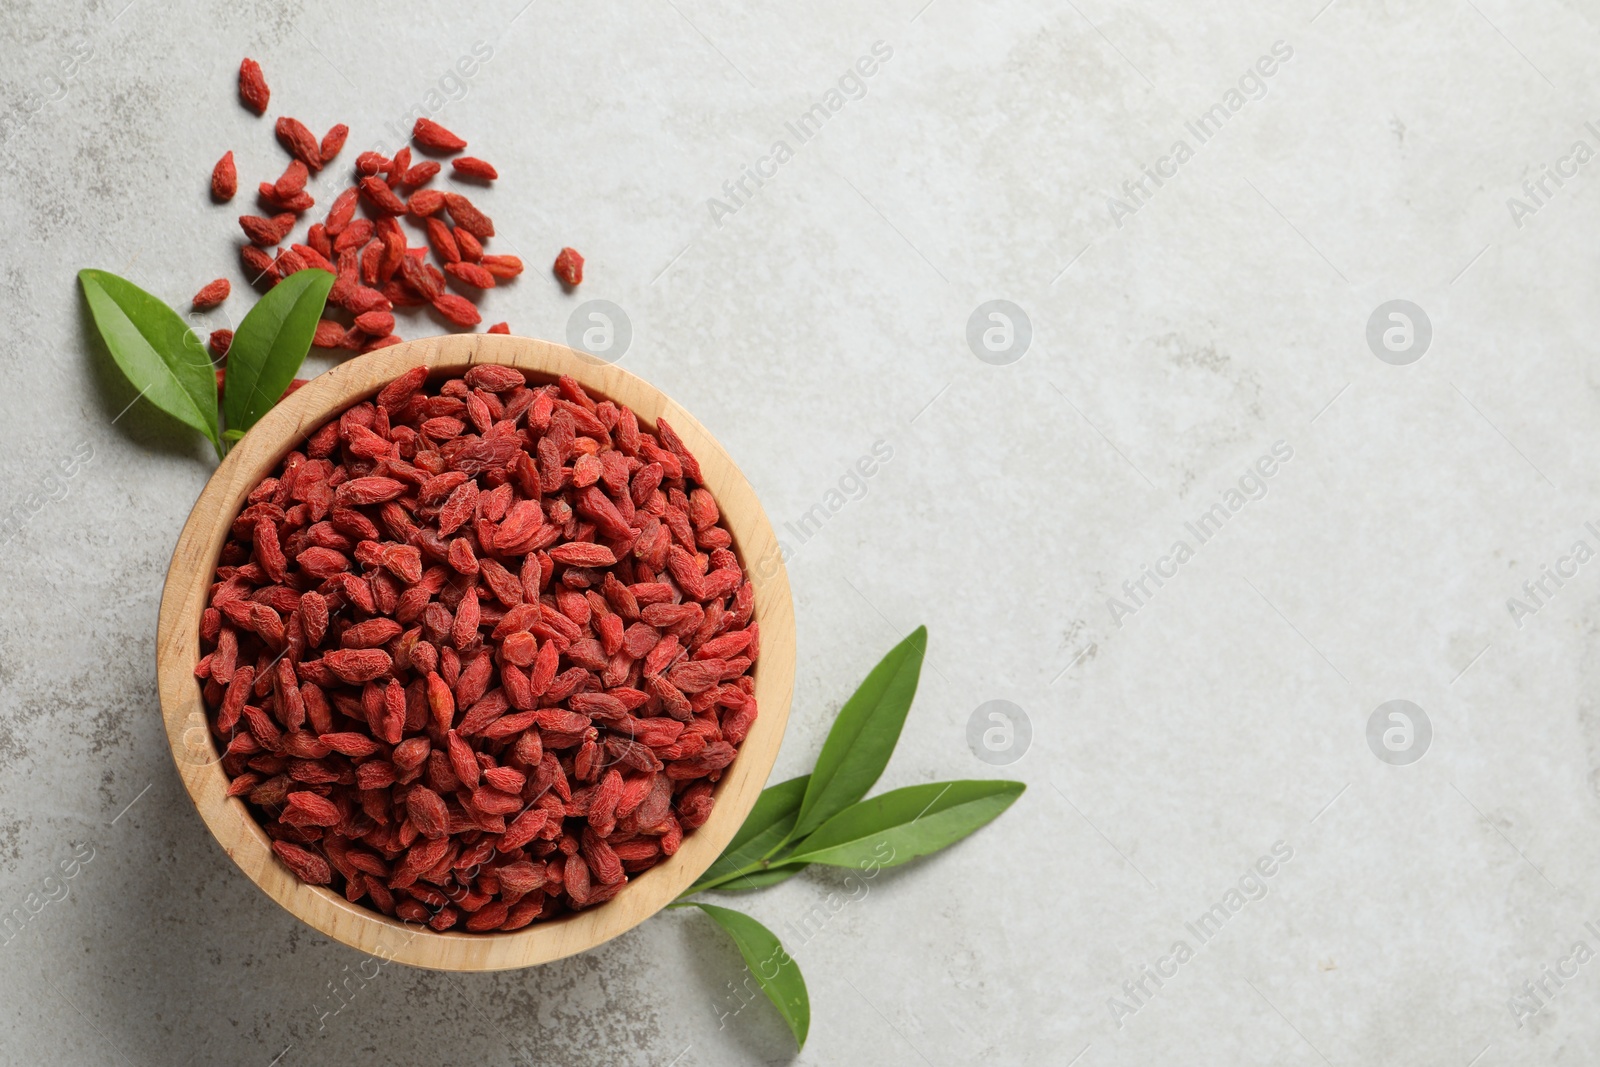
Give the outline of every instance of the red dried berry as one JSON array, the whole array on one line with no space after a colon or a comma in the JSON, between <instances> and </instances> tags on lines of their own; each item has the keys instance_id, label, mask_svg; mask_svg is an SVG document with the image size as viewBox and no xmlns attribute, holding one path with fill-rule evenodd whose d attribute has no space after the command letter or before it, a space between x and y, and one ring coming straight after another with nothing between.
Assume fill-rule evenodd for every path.
<instances>
[{"instance_id":1,"label":"red dried berry","mask_svg":"<svg viewBox=\"0 0 1600 1067\"><path fill-rule=\"evenodd\" d=\"M214 199L220 202L230 201L237 192L237 173L233 153L231 149L221 157L214 167L211 178L211 192Z\"/></svg>"},{"instance_id":2,"label":"red dried berry","mask_svg":"<svg viewBox=\"0 0 1600 1067\"><path fill-rule=\"evenodd\" d=\"M252 284L264 276L273 276L275 281L275 267L273 257L265 252L262 248L251 245L244 245L240 251L241 259L247 271L251 276Z\"/></svg>"},{"instance_id":3,"label":"red dried berry","mask_svg":"<svg viewBox=\"0 0 1600 1067\"><path fill-rule=\"evenodd\" d=\"M443 293L433 298L432 305L442 316L455 325L463 327L470 327L481 321L481 317L477 309L467 300L452 293Z\"/></svg>"},{"instance_id":4,"label":"red dried berry","mask_svg":"<svg viewBox=\"0 0 1600 1067\"><path fill-rule=\"evenodd\" d=\"M384 337L392 332L395 320L391 312L374 310L355 316L355 326L367 333L379 337Z\"/></svg>"},{"instance_id":5,"label":"red dried berry","mask_svg":"<svg viewBox=\"0 0 1600 1067\"><path fill-rule=\"evenodd\" d=\"M356 162L356 171L359 177L374 176L388 167L389 161L379 153L372 151L367 151L358 155Z\"/></svg>"},{"instance_id":6,"label":"red dried berry","mask_svg":"<svg viewBox=\"0 0 1600 1067\"><path fill-rule=\"evenodd\" d=\"M256 216L241 216L239 220L240 225L246 235L253 244L264 248L276 245L282 242L294 224L295 218L293 214L285 213L267 219Z\"/></svg>"},{"instance_id":7,"label":"red dried berry","mask_svg":"<svg viewBox=\"0 0 1600 1067\"><path fill-rule=\"evenodd\" d=\"M474 157L464 156L453 159L451 163L454 170L458 176L480 179L490 181L497 179L498 175L496 168L484 160Z\"/></svg>"},{"instance_id":8,"label":"red dried berry","mask_svg":"<svg viewBox=\"0 0 1600 1067\"><path fill-rule=\"evenodd\" d=\"M293 159L289 164L283 174L273 185L273 191L279 199L290 199L304 190L309 174L307 166L298 159Z\"/></svg>"},{"instance_id":9,"label":"red dried berry","mask_svg":"<svg viewBox=\"0 0 1600 1067\"><path fill-rule=\"evenodd\" d=\"M225 357L232 341L233 331L229 329L219 329L210 333L208 340L208 346L214 355L220 358Z\"/></svg>"},{"instance_id":10,"label":"red dried berry","mask_svg":"<svg viewBox=\"0 0 1600 1067\"><path fill-rule=\"evenodd\" d=\"M333 239L339 237L352 221L357 204L359 193L357 189L352 187L341 192L330 208L325 227L326 234Z\"/></svg>"},{"instance_id":11,"label":"red dried berry","mask_svg":"<svg viewBox=\"0 0 1600 1067\"><path fill-rule=\"evenodd\" d=\"M419 117L414 125L412 137L419 146L433 151L446 152L453 152L465 149L467 142L439 124L425 117Z\"/></svg>"},{"instance_id":12,"label":"red dried berry","mask_svg":"<svg viewBox=\"0 0 1600 1067\"><path fill-rule=\"evenodd\" d=\"M338 272L336 266L331 262L318 250L306 244L297 243L290 246L291 250L308 266L334 273Z\"/></svg>"},{"instance_id":13,"label":"red dried berry","mask_svg":"<svg viewBox=\"0 0 1600 1067\"><path fill-rule=\"evenodd\" d=\"M321 161L324 166L331 162L343 148L349 132L348 126L341 123L331 127L321 140L319 147L319 154Z\"/></svg>"},{"instance_id":14,"label":"red dried berry","mask_svg":"<svg viewBox=\"0 0 1600 1067\"><path fill-rule=\"evenodd\" d=\"M292 248L282 251L276 258L275 262L277 273L280 278L289 276L291 274L307 268L310 264L304 259Z\"/></svg>"},{"instance_id":15,"label":"red dried berry","mask_svg":"<svg viewBox=\"0 0 1600 1067\"><path fill-rule=\"evenodd\" d=\"M437 190L419 190L412 194L407 203L408 213L417 218L422 219L435 214L444 206L444 193Z\"/></svg>"},{"instance_id":16,"label":"red dried berry","mask_svg":"<svg viewBox=\"0 0 1600 1067\"><path fill-rule=\"evenodd\" d=\"M310 195L302 190L286 197L279 194L274 183L263 182L257 187L262 204L277 211L286 211L298 214L314 206L315 201Z\"/></svg>"},{"instance_id":17,"label":"red dried berry","mask_svg":"<svg viewBox=\"0 0 1600 1067\"><path fill-rule=\"evenodd\" d=\"M239 71L238 88L240 98L244 104L259 115L265 114L270 96L270 91L258 62L246 57L241 63Z\"/></svg>"},{"instance_id":18,"label":"red dried berry","mask_svg":"<svg viewBox=\"0 0 1600 1067\"><path fill-rule=\"evenodd\" d=\"M463 195L447 191L444 195L446 208L455 224L471 233L479 239L485 239L494 235L494 227L492 221L482 213Z\"/></svg>"},{"instance_id":19,"label":"red dried berry","mask_svg":"<svg viewBox=\"0 0 1600 1067\"><path fill-rule=\"evenodd\" d=\"M325 261L333 255L332 243L327 234L325 225L321 223L315 223L308 228L306 244L313 248ZM330 266L328 269L336 272L336 268Z\"/></svg>"},{"instance_id":20,"label":"red dried berry","mask_svg":"<svg viewBox=\"0 0 1600 1067\"><path fill-rule=\"evenodd\" d=\"M445 262L443 270L465 284L481 289L496 287L495 276L482 266L468 262L459 261L457 262Z\"/></svg>"},{"instance_id":21,"label":"red dried berry","mask_svg":"<svg viewBox=\"0 0 1600 1067\"><path fill-rule=\"evenodd\" d=\"M407 146L403 146L395 155L384 170L385 176L391 187L397 186L405 172L410 167L411 155L411 149Z\"/></svg>"},{"instance_id":22,"label":"red dried berry","mask_svg":"<svg viewBox=\"0 0 1600 1067\"><path fill-rule=\"evenodd\" d=\"M400 184L411 187L419 186L430 180L440 172L441 166L437 162L425 161L409 168L400 176Z\"/></svg>"},{"instance_id":23,"label":"red dried berry","mask_svg":"<svg viewBox=\"0 0 1600 1067\"><path fill-rule=\"evenodd\" d=\"M314 885L325 885L332 881L332 870L327 860L298 845L279 840L272 842L271 848L285 866L304 882Z\"/></svg>"},{"instance_id":24,"label":"red dried berry","mask_svg":"<svg viewBox=\"0 0 1600 1067\"><path fill-rule=\"evenodd\" d=\"M276 122L275 131L279 141L291 155L302 162L312 171L319 171L322 166L321 149L315 137L307 127L298 120L287 116L282 116Z\"/></svg>"},{"instance_id":25,"label":"red dried berry","mask_svg":"<svg viewBox=\"0 0 1600 1067\"><path fill-rule=\"evenodd\" d=\"M492 334L501 334L508 335L510 332L508 322L500 322L489 327L486 332Z\"/></svg>"},{"instance_id":26,"label":"red dried berry","mask_svg":"<svg viewBox=\"0 0 1600 1067\"><path fill-rule=\"evenodd\" d=\"M454 229L453 234L458 248L463 259L472 262L479 262L483 257L483 248L477 237L459 226Z\"/></svg>"},{"instance_id":27,"label":"red dried berry","mask_svg":"<svg viewBox=\"0 0 1600 1067\"><path fill-rule=\"evenodd\" d=\"M429 217L425 220L429 242L442 261L447 264L454 263L461 259L459 249L449 227L437 218Z\"/></svg>"},{"instance_id":28,"label":"red dried berry","mask_svg":"<svg viewBox=\"0 0 1600 1067\"><path fill-rule=\"evenodd\" d=\"M201 288L194 296L191 303L193 308L197 310L203 310L215 307L222 303L230 294L231 288L229 281L225 278L218 278Z\"/></svg>"},{"instance_id":29,"label":"red dried berry","mask_svg":"<svg viewBox=\"0 0 1600 1067\"><path fill-rule=\"evenodd\" d=\"M515 278L522 273L524 266L519 257L507 255L483 255L481 259L481 267L496 278L507 279ZM580 265L580 281L581 279L581 263Z\"/></svg>"},{"instance_id":30,"label":"red dried berry","mask_svg":"<svg viewBox=\"0 0 1600 1067\"><path fill-rule=\"evenodd\" d=\"M312 342L315 347L324 348L337 348L345 338L345 330L342 325L332 320L322 319L317 324Z\"/></svg>"},{"instance_id":31,"label":"red dried berry","mask_svg":"<svg viewBox=\"0 0 1600 1067\"><path fill-rule=\"evenodd\" d=\"M387 183L377 176L370 176L362 179L360 187L372 205L380 211L389 215L403 215L406 211L406 204L400 200Z\"/></svg>"},{"instance_id":32,"label":"red dried berry","mask_svg":"<svg viewBox=\"0 0 1600 1067\"><path fill-rule=\"evenodd\" d=\"M583 281L583 273L584 259L576 250L569 247L564 247L557 256L553 268L556 275L563 285L569 287L575 287Z\"/></svg>"}]
</instances>

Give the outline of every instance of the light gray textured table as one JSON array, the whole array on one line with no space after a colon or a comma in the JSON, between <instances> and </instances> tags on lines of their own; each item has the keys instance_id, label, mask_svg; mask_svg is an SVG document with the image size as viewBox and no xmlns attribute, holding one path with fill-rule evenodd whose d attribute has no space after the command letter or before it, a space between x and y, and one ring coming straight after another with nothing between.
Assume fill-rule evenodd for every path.
<instances>
[{"instance_id":1,"label":"light gray textured table","mask_svg":"<svg viewBox=\"0 0 1600 1067\"><path fill-rule=\"evenodd\" d=\"M560 341L583 299L614 301L633 328L624 364L684 402L725 442L789 537L801 656L794 712L776 778L808 770L833 713L874 660L919 621L932 631L923 687L885 785L1007 773L1031 786L1011 812L954 850L880 876L864 894L816 871L746 901L803 963L815 1014L804 1063L1589 1065L1599 1061L1600 663L1600 563L1569 558L1575 541L1600 551L1595 359L1600 114L1594 6L1553 0L1239 5L816 3L770 12L709 2L401 4L329 11L310 2L49 4L31 0L0 12L0 304L8 332L0 407L0 504L9 514L0 578L0 912L29 914L0 944L0 1061L22 1064L787 1063L792 1042L764 1001L737 1012L737 954L696 914L668 913L588 955L520 973L462 977L378 967L303 928L264 898L210 840L175 777L156 707L153 637L162 574L179 527L215 461L131 394L90 359L76 269L116 270L175 303L235 265L235 213L205 199L210 164L231 147L246 191L284 165L267 123L237 106L232 79L242 54L265 64L277 114L352 125L351 149L395 144L418 106L465 134L504 176L481 200L530 272L486 298L487 320ZM969 719L992 699L1023 708L1033 736L1020 761L996 769L968 745ZM545 268L564 243L589 257L581 294L565 296ZM893 455L859 483L850 471L874 447ZM1013 303L1009 319L968 318L992 299ZM1423 712L1392 721L1375 709L1402 698Z\"/></svg>"}]
</instances>

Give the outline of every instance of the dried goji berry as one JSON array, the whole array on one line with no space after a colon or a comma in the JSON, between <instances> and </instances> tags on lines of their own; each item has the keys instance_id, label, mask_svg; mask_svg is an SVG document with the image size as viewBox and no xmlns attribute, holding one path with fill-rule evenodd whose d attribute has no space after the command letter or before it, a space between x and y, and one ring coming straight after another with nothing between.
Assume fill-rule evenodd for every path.
<instances>
[{"instance_id":1,"label":"dried goji berry","mask_svg":"<svg viewBox=\"0 0 1600 1067\"><path fill-rule=\"evenodd\" d=\"M517 277L524 269L523 263L519 257L508 255L483 255L480 260L482 268L495 278L509 279Z\"/></svg>"},{"instance_id":2,"label":"dried goji berry","mask_svg":"<svg viewBox=\"0 0 1600 1067\"><path fill-rule=\"evenodd\" d=\"M414 192L407 201L407 209L409 214L419 219L426 218L438 212L444 206L444 195L442 191L425 189Z\"/></svg>"},{"instance_id":3,"label":"dried goji berry","mask_svg":"<svg viewBox=\"0 0 1600 1067\"><path fill-rule=\"evenodd\" d=\"M223 155L214 166L211 178L211 192L214 199L223 202L231 200L237 191L237 173L232 150Z\"/></svg>"},{"instance_id":4,"label":"dried goji berry","mask_svg":"<svg viewBox=\"0 0 1600 1067\"><path fill-rule=\"evenodd\" d=\"M270 96L270 91L258 62L246 57L240 64L238 83L239 96L245 104L259 115L265 114Z\"/></svg>"},{"instance_id":5,"label":"dried goji berry","mask_svg":"<svg viewBox=\"0 0 1600 1067\"><path fill-rule=\"evenodd\" d=\"M321 319L316 326L312 343L315 347L326 348L337 348L345 337L345 328L337 322L326 319Z\"/></svg>"},{"instance_id":6,"label":"dried goji berry","mask_svg":"<svg viewBox=\"0 0 1600 1067\"><path fill-rule=\"evenodd\" d=\"M225 278L218 278L201 288L194 296L191 301L193 309L202 310L212 308L220 304L230 295L231 287L229 281Z\"/></svg>"},{"instance_id":7,"label":"dried goji berry","mask_svg":"<svg viewBox=\"0 0 1600 1067\"><path fill-rule=\"evenodd\" d=\"M564 247L557 256L553 268L554 272L563 285L569 287L575 287L583 281L583 273L584 259L576 250L569 247Z\"/></svg>"},{"instance_id":8,"label":"dried goji berry","mask_svg":"<svg viewBox=\"0 0 1600 1067\"><path fill-rule=\"evenodd\" d=\"M449 227L437 218L429 217L426 221L429 242L444 263L453 263L459 261L461 257L458 247Z\"/></svg>"},{"instance_id":9,"label":"dried goji berry","mask_svg":"<svg viewBox=\"0 0 1600 1067\"><path fill-rule=\"evenodd\" d=\"M331 237L337 238L350 225L358 200L358 190L352 187L341 192L335 199L330 209L325 225L326 232Z\"/></svg>"},{"instance_id":10,"label":"dried goji berry","mask_svg":"<svg viewBox=\"0 0 1600 1067\"><path fill-rule=\"evenodd\" d=\"M287 235L294 224L295 216L289 213L283 213L268 219L257 216L241 216L239 222L242 229L253 244L262 247L269 247L281 243Z\"/></svg>"},{"instance_id":11,"label":"dried goji berry","mask_svg":"<svg viewBox=\"0 0 1600 1067\"><path fill-rule=\"evenodd\" d=\"M413 129L413 140L420 146L430 150L442 152L453 152L462 150L466 147L467 142L439 124L425 117L418 117Z\"/></svg>"},{"instance_id":12,"label":"dried goji berry","mask_svg":"<svg viewBox=\"0 0 1600 1067\"><path fill-rule=\"evenodd\" d=\"M483 257L483 248L478 238L463 228L458 226L453 229L453 234L462 259L472 262L479 262Z\"/></svg>"},{"instance_id":13,"label":"dried goji berry","mask_svg":"<svg viewBox=\"0 0 1600 1067\"><path fill-rule=\"evenodd\" d=\"M460 176L492 181L498 178L497 170L489 163L476 157L464 156L453 159L451 163L454 170Z\"/></svg>"},{"instance_id":14,"label":"dried goji berry","mask_svg":"<svg viewBox=\"0 0 1600 1067\"><path fill-rule=\"evenodd\" d=\"M481 289L495 287L496 283L494 275L482 266L468 262L458 261L444 263L444 271L466 284Z\"/></svg>"},{"instance_id":15,"label":"dried goji berry","mask_svg":"<svg viewBox=\"0 0 1600 1067\"><path fill-rule=\"evenodd\" d=\"M431 303L438 312L454 325L465 327L476 325L481 319L480 313L470 302L459 296L449 293L442 293L432 299Z\"/></svg>"},{"instance_id":16,"label":"dried goji berry","mask_svg":"<svg viewBox=\"0 0 1600 1067\"><path fill-rule=\"evenodd\" d=\"M387 183L377 176L362 178L360 185L361 190L375 208L389 215L400 215L406 213L406 205L398 197Z\"/></svg>"},{"instance_id":17,"label":"dried goji berry","mask_svg":"<svg viewBox=\"0 0 1600 1067\"><path fill-rule=\"evenodd\" d=\"M340 123L331 127L321 140L319 147L319 157L324 166L333 160L342 149L347 138L349 130L347 125Z\"/></svg>"},{"instance_id":18,"label":"dried goji berry","mask_svg":"<svg viewBox=\"0 0 1600 1067\"><path fill-rule=\"evenodd\" d=\"M317 140L308 128L298 120L287 116L282 116L276 121L275 131L279 141L291 155L302 162L312 171L319 171L322 166L321 150Z\"/></svg>"},{"instance_id":19,"label":"dried goji berry","mask_svg":"<svg viewBox=\"0 0 1600 1067\"><path fill-rule=\"evenodd\" d=\"M400 177L399 184L411 187L419 186L430 180L440 172L441 168L439 163L432 161L424 161L408 168Z\"/></svg>"},{"instance_id":20,"label":"dried goji berry","mask_svg":"<svg viewBox=\"0 0 1600 1067\"><path fill-rule=\"evenodd\" d=\"M493 236L495 231L492 221L478 210L464 195L446 191L444 195L446 208L455 224L471 233L480 240Z\"/></svg>"}]
</instances>

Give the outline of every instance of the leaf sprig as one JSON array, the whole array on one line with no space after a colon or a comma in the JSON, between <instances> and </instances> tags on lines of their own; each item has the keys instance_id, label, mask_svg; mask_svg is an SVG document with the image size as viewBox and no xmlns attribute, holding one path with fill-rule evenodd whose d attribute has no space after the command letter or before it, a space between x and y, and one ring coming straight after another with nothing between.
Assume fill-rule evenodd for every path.
<instances>
[{"instance_id":1,"label":"leaf sprig","mask_svg":"<svg viewBox=\"0 0 1600 1067\"><path fill-rule=\"evenodd\" d=\"M203 433L220 456L277 402L294 379L309 349L334 276L327 271L312 269L294 272L260 298L241 322L229 348L220 406L215 368L201 340L177 312L143 289L109 272L85 268L77 274L96 325L119 369L141 396L178 421Z\"/></svg>"},{"instance_id":2,"label":"leaf sprig","mask_svg":"<svg viewBox=\"0 0 1600 1067\"><path fill-rule=\"evenodd\" d=\"M864 870L895 866L954 844L999 816L1025 791L1024 783L1005 780L959 780L911 786L863 799L882 773L898 741L918 684L927 641L926 627L919 627L884 657L838 713L812 773L767 787L724 852L673 907L698 907L732 937L754 978L789 1026L799 1047L804 1047L810 1020L809 1000L800 968L771 931L742 912L686 899L700 892L750 890L783 882L812 864Z\"/></svg>"}]
</instances>

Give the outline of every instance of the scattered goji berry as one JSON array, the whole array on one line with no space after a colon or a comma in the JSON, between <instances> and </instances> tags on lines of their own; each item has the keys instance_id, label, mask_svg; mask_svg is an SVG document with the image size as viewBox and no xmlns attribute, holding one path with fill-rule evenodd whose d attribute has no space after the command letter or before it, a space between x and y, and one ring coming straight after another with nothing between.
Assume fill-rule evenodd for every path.
<instances>
[{"instance_id":1,"label":"scattered goji berry","mask_svg":"<svg viewBox=\"0 0 1600 1067\"><path fill-rule=\"evenodd\" d=\"M466 148L467 142L439 124L425 117L418 117L413 129L413 139L419 146L433 151L446 152L456 152Z\"/></svg>"},{"instance_id":2,"label":"scattered goji berry","mask_svg":"<svg viewBox=\"0 0 1600 1067\"><path fill-rule=\"evenodd\" d=\"M218 306L230 295L231 287L229 281L225 278L218 278L202 287L192 298L192 307L197 310L204 310Z\"/></svg>"},{"instance_id":3,"label":"scattered goji berry","mask_svg":"<svg viewBox=\"0 0 1600 1067\"><path fill-rule=\"evenodd\" d=\"M489 163L476 157L464 156L453 159L451 163L454 170L460 176L491 181L498 178L497 170Z\"/></svg>"},{"instance_id":4,"label":"scattered goji berry","mask_svg":"<svg viewBox=\"0 0 1600 1067\"><path fill-rule=\"evenodd\" d=\"M214 166L211 179L211 190L213 198L222 203L231 200L237 191L237 173L232 150L224 154Z\"/></svg>"},{"instance_id":5,"label":"scattered goji berry","mask_svg":"<svg viewBox=\"0 0 1600 1067\"><path fill-rule=\"evenodd\" d=\"M321 150L316 138L306 126L298 120L287 116L282 116L276 121L275 130L278 140L293 157L300 160L312 171L320 171L322 165Z\"/></svg>"},{"instance_id":6,"label":"scattered goji berry","mask_svg":"<svg viewBox=\"0 0 1600 1067\"><path fill-rule=\"evenodd\" d=\"M556 275L563 284L569 288L578 286L583 280L584 259L576 250L569 247L564 247L557 256L553 268Z\"/></svg>"},{"instance_id":7,"label":"scattered goji berry","mask_svg":"<svg viewBox=\"0 0 1600 1067\"><path fill-rule=\"evenodd\" d=\"M239 96L246 106L260 115L265 114L270 96L270 91L258 62L246 57L240 64L238 83Z\"/></svg>"},{"instance_id":8,"label":"scattered goji berry","mask_svg":"<svg viewBox=\"0 0 1600 1067\"><path fill-rule=\"evenodd\" d=\"M347 125L340 123L331 127L321 140L319 147L319 154L321 161L324 166L331 162L342 149L347 138L349 130Z\"/></svg>"}]
</instances>

